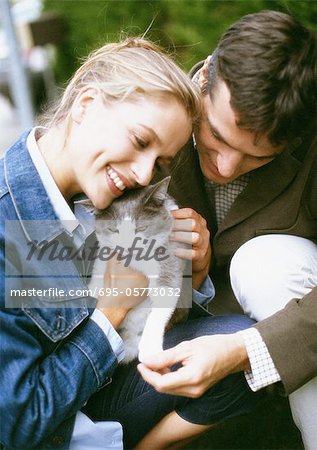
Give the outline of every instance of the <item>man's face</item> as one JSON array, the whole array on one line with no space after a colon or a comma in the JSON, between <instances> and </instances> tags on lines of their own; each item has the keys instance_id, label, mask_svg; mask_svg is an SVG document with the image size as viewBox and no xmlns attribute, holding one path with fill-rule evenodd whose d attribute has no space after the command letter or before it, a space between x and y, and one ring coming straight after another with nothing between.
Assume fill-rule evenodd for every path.
<instances>
[{"instance_id":1,"label":"man's face","mask_svg":"<svg viewBox=\"0 0 317 450\"><path fill-rule=\"evenodd\" d=\"M195 137L201 168L204 175L209 179L219 184L225 184L230 182L242 175L270 162L283 150L282 147L273 147L265 136L255 142L255 134L249 131L238 128L236 121L237 118L230 104L230 92L225 82L218 79L212 101L209 95L205 96L203 101L204 105L204 115L199 125L195 131Z\"/></svg>"}]
</instances>

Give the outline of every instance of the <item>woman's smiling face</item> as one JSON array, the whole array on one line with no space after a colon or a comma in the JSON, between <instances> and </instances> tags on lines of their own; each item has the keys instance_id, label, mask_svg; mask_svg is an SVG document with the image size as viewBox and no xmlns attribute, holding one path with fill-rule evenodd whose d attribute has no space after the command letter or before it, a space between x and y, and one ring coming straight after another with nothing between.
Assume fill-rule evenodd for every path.
<instances>
[{"instance_id":1,"label":"woman's smiling face","mask_svg":"<svg viewBox=\"0 0 317 450\"><path fill-rule=\"evenodd\" d=\"M60 175L55 174L56 181L65 198L69 199L76 194L83 192L90 198L96 208L103 209L110 205L113 200L123 194L126 189L148 185L152 179L156 165L168 164L190 137L192 129L191 119L183 106L170 94L158 96L139 96L135 99L118 102L106 103L97 89L88 87L78 98L73 106L71 116L71 125L64 151L63 164Z\"/></svg>"}]
</instances>

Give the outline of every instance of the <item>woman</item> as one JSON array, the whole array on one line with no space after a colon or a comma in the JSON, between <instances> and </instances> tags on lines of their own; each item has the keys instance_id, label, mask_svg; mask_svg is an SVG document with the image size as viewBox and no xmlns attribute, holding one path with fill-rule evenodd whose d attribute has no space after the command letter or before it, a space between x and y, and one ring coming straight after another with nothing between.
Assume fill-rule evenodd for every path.
<instances>
[{"instance_id":1,"label":"woman","mask_svg":"<svg viewBox=\"0 0 317 450\"><path fill-rule=\"evenodd\" d=\"M143 428L139 422L136 435L130 436L135 422L120 418L116 411L107 411L104 405L119 405L118 390L129 387L131 377L144 385L133 363L116 376L115 368L122 357L122 343L115 330L127 314L127 307L108 308L98 299L97 303L87 295L86 285L80 275L87 270L83 247L88 245L92 230L81 221L80 211L76 211L77 195L85 194L98 209L106 208L127 190L148 185L156 167L168 164L190 137L193 122L200 114L200 96L181 70L153 44L141 39L131 39L117 44L108 44L93 53L75 74L46 125L25 133L5 155L0 167L1 217L1 332L2 336L1 407L2 417L1 440L6 447L23 448L110 448L120 428L110 420L122 420L127 446L133 445L158 422L178 405L178 398L160 395L147 386L154 403L157 396L162 399L162 410ZM130 288L146 286L148 282L143 275L111 262L107 267L108 275L125 274ZM46 251L56 239L65 246L75 246L79 257L72 259ZM174 330L169 345L197 335L204 327L198 322L187 332L186 325L180 334ZM197 275L193 284L207 275L209 255L205 250L194 264ZM208 233L200 216L196 215L194 232L206 237ZM198 432L190 417L184 414L193 436ZM199 432L207 430L213 420L207 415ZM140 401L137 388L133 394L134 403ZM123 403L132 405L127 394ZM200 241L200 248L209 240L205 238ZM98 402L88 401L93 393ZM180 405L190 406L181 398ZM240 393L240 382L234 382ZM142 418L142 407L137 414ZM99 422L95 424L87 415ZM115 381L112 388L111 375Z\"/></svg>"}]
</instances>

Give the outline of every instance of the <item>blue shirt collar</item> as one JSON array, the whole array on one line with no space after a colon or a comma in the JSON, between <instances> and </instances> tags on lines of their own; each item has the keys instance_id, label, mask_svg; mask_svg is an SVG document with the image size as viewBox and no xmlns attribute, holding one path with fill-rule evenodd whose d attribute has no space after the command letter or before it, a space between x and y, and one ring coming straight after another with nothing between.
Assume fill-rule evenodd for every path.
<instances>
[{"instance_id":1,"label":"blue shirt collar","mask_svg":"<svg viewBox=\"0 0 317 450\"><path fill-rule=\"evenodd\" d=\"M27 239L31 241L36 241L50 240L62 233L65 229L57 216L45 190L41 180L27 149L26 142L30 129L21 136L19 141L10 148L4 156L5 178L16 212ZM46 221L46 225L37 227L35 221Z\"/></svg>"}]
</instances>

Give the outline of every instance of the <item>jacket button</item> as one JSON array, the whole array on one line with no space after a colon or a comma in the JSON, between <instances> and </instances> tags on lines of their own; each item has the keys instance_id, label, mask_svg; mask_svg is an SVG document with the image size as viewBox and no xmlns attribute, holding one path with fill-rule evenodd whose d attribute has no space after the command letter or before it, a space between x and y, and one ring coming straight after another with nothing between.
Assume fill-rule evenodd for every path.
<instances>
[{"instance_id":1,"label":"jacket button","mask_svg":"<svg viewBox=\"0 0 317 450\"><path fill-rule=\"evenodd\" d=\"M64 442L64 437L59 435L55 435L57 436L54 436L52 440L52 444L57 447L63 444Z\"/></svg>"}]
</instances>

